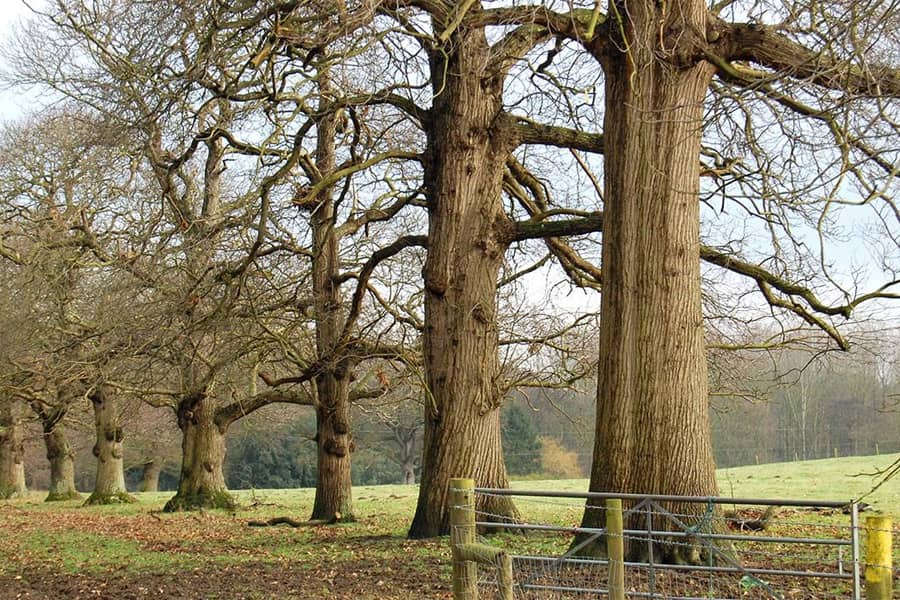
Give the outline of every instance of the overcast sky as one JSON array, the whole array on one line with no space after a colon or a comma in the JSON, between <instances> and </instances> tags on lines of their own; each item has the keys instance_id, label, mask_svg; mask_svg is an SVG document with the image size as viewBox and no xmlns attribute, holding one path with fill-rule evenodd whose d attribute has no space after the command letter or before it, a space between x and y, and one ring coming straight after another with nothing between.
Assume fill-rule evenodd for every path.
<instances>
[{"instance_id":1,"label":"overcast sky","mask_svg":"<svg viewBox=\"0 0 900 600\"><path fill-rule=\"evenodd\" d=\"M9 37L13 32L18 24L31 12L23 0L0 0L0 38L2 42L0 46L5 46ZM21 115L25 110L25 100L12 91L0 87L0 120L6 121ZM29 5L36 6L43 4L43 0L27 0ZM5 68L2 55L0 55L0 64Z\"/></svg>"}]
</instances>

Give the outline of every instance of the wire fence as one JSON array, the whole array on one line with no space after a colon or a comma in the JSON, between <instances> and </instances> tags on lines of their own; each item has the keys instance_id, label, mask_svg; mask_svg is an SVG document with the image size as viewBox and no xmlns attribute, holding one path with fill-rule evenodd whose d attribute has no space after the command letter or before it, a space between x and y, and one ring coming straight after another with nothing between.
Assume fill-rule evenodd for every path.
<instances>
[{"instance_id":1,"label":"wire fence","mask_svg":"<svg viewBox=\"0 0 900 600\"><path fill-rule=\"evenodd\" d=\"M761 499L744 499L457 488L450 491L453 499L454 597L460 599L525 598L546 599L588 597L669 599L673 600L822 599L866 597L861 580L865 573L879 575L887 595L874 598L888 598L896 572L892 570L890 553L891 521L868 518L863 528L857 503ZM512 495L523 517L512 519L491 509ZM886 538L888 551L875 549L876 557L864 557L861 549Z\"/></svg>"}]
</instances>

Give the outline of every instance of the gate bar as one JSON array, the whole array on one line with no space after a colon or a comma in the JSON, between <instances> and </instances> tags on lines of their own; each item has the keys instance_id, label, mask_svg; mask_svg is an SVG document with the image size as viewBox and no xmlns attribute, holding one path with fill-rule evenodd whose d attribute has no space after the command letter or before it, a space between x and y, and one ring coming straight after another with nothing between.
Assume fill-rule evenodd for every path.
<instances>
[{"instance_id":1,"label":"gate bar","mask_svg":"<svg viewBox=\"0 0 900 600\"><path fill-rule=\"evenodd\" d=\"M604 499L617 498L625 500L642 500L646 499L663 502L730 504L743 504L765 506L786 506L841 509L846 508L851 509L853 501L798 500L794 499L768 499L734 498L718 496L686 496L627 493L597 492L576 492L515 490L507 488L476 488L474 492L482 494L508 496L590 499Z\"/></svg>"}]
</instances>

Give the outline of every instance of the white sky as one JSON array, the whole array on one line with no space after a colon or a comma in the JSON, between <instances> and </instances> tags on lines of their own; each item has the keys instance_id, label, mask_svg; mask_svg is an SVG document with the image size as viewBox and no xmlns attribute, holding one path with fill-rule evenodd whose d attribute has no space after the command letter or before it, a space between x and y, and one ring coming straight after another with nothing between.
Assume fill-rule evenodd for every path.
<instances>
[{"instance_id":1,"label":"white sky","mask_svg":"<svg viewBox=\"0 0 900 600\"><path fill-rule=\"evenodd\" d=\"M43 4L45 0L27 0L29 5L24 4L26 0L0 0L0 48L6 45L7 41L21 21L27 17L31 12L27 5L37 7ZM0 87L0 121L6 121L20 116L26 111L27 99L10 90ZM0 66L6 67L1 53L0 55Z\"/></svg>"}]
</instances>

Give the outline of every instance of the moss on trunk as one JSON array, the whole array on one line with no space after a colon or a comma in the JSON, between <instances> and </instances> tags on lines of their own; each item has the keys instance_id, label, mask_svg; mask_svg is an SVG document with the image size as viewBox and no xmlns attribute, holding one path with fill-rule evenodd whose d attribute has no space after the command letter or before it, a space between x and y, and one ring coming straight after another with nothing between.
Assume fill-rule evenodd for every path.
<instances>
[{"instance_id":1,"label":"moss on trunk","mask_svg":"<svg viewBox=\"0 0 900 600\"><path fill-rule=\"evenodd\" d=\"M85 506L98 505L104 505L130 503L137 502L136 498L124 491L108 494L104 494L94 491L84 503Z\"/></svg>"},{"instance_id":2,"label":"moss on trunk","mask_svg":"<svg viewBox=\"0 0 900 600\"><path fill-rule=\"evenodd\" d=\"M73 453L61 424L57 423L51 430L44 433L44 440L47 452L47 457L50 463L50 482L48 495L45 500L46 502L63 501L81 498L75 486Z\"/></svg>"},{"instance_id":3,"label":"moss on trunk","mask_svg":"<svg viewBox=\"0 0 900 600\"><path fill-rule=\"evenodd\" d=\"M198 490L198 491L186 493L178 493L165 504L164 508L164 512L171 512L190 511L202 509L220 509L232 511L238 507L235 497L225 490L212 491L204 490Z\"/></svg>"},{"instance_id":4,"label":"moss on trunk","mask_svg":"<svg viewBox=\"0 0 900 600\"><path fill-rule=\"evenodd\" d=\"M236 507L235 500L228 492L224 477L223 466L225 455L225 428L220 428L215 421L215 400L208 398L204 398L197 401L184 402L178 414L179 425L182 431L182 465L177 493L164 507L164 511L169 512L214 508L232 509Z\"/></svg>"}]
</instances>

